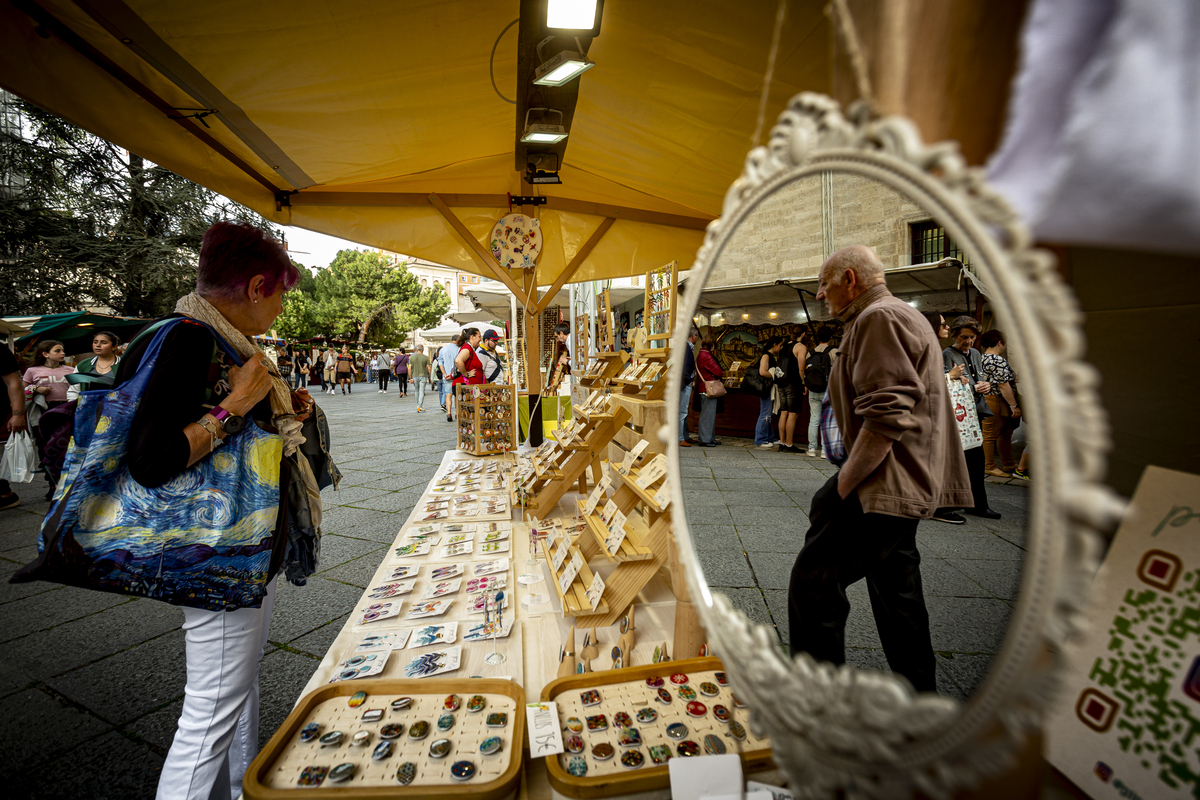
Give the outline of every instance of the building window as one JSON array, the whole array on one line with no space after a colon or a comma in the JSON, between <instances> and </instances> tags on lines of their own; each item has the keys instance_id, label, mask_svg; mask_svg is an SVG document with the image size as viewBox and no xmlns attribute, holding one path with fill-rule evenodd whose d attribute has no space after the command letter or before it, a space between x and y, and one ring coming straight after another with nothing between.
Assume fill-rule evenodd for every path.
<instances>
[{"instance_id":1,"label":"building window","mask_svg":"<svg viewBox=\"0 0 1200 800\"><path fill-rule=\"evenodd\" d=\"M965 264L969 263L966 253L946 233L943 227L932 221L911 224L911 250L912 264L932 263L947 258L956 258Z\"/></svg>"},{"instance_id":2,"label":"building window","mask_svg":"<svg viewBox=\"0 0 1200 800\"><path fill-rule=\"evenodd\" d=\"M421 286L424 288L428 288L428 280L425 278L421 278Z\"/></svg>"},{"instance_id":3,"label":"building window","mask_svg":"<svg viewBox=\"0 0 1200 800\"><path fill-rule=\"evenodd\" d=\"M471 283L474 284L478 284L480 280L478 276L473 276L471 279Z\"/></svg>"}]
</instances>

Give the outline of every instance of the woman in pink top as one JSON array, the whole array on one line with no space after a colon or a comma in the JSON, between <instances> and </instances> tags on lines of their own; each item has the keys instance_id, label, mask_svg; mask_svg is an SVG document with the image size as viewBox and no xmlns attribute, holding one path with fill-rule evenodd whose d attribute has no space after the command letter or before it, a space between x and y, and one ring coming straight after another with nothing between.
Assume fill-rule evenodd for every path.
<instances>
[{"instance_id":1,"label":"woman in pink top","mask_svg":"<svg viewBox=\"0 0 1200 800\"><path fill-rule=\"evenodd\" d=\"M66 402L68 385L66 376L75 372L74 368L63 364L66 358L63 344L55 340L47 340L39 343L34 365L27 370L23 378L26 385L26 400L31 400L35 394L44 395L48 407L52 408Z\"/></svg>"}]
</instances>

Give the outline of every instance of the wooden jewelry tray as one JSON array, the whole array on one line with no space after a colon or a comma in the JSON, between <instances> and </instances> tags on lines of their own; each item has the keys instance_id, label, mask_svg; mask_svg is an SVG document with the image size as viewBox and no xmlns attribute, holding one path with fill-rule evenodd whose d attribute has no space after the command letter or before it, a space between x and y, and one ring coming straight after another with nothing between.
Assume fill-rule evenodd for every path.
<instances>
[{"instance_id":1,"label":"wooden jewelry tray","mask_svg":"<svg viewBox=\"0 0 1200 800\"><path fill-rule=\"evenodd\" d=\"M562 677L546 685L539 699L557 701L564 742L573 734L565 728L567 719L605 714L608 722L607 731L589 732L586 726L581 734L585 747L579 754L566 753L546 758L550 786L565 796L583 800L665 789L670 785L668 764L655 765L648 754L651 746L669 745L673 757L678 758L677 747L683 740L701 743L710 734L718 736L728 752L740 754L745 772L775 769L769 740L749 731L749 710L736 708L730 686L719 686L718 696L706 696L698 692L701 683L716 683L715 674L724 670L719 658L705 657ZM708 713L699 719L689 716L671 675L685 673L698 699L708 707ZM642 736L642 745L634 749L619 746L614 714L623 711L635 718L634 726ZM728 725L715 719L713 705L724 705L745 731L744 741L728 736ZM646 684L646 678L661 677L673 700L669 705L656 701L657 689ZM586 758L588 773L580 778L569 773L565 766L574 754ZM640 750L644 760L640 768L627 768L621 764L621 755L629 749ZM616 753L602 762L592 757L590 748L603 741L611 745ZM666 726L680 721L689 729L686 737L680 741L666 737ZM584 707L579 694L590 689L600 690L600 704ZM636 721L636 713L645 707L657 711L657 721L646 725Z\"/></svg>"},{"instance_id":2,"label":"wooden jewelry tray","mask_svg":"<svg viewBox=\"0 0 1200 800\"><path fill-rule=\"evenodd\" d=\"M304 696L248 768L242 785L246 800L281 800L295 798L408 798L416 800L450 797L469 797L480 800L501 800L518 789L525 746L525 702L523 688L511 681L495 679L433 679L361 679L328 684ZM339 784L326 780L316 787L300 786L297 781L304 766L334 766L349 761L360 767L351 779ZM318 741L300 742L301 728L313 721L322 723L321 734L337 729L347 736L341 744L326 750ZM381 740L379 732L388 723L403 723L403 734L395 740L392 756L375 762L371 754ZM440 731L437 725L446 697L456 693L461 699L452 730ZM450 765L468 759L479 770L472 779L461 782L449 778ZM429 754L430 744L443 737L452 740L453 752L435 762ZM417 764L416 777L408 787L398 784L394 775L405 761ZM502 738L501 752L486 757L478 752L481 741L490 735ZM412 722L425 720L431 729L427 737L414 742L407 737ZM487 714L504 711L509 716L505 728L486 728ZM358 747L349 746L350 737L361 729L372 733L369 745ZM467 700L478 694L486 699L485 710L475 713L466 711ZM377 708L385 710L380 723L361 722L362 712ZM412 697L411 708L394 712L389 704L400 696ZM349 709L349 698L360 690L368 695L361 707Z\"/></svg>"}]
</instances>

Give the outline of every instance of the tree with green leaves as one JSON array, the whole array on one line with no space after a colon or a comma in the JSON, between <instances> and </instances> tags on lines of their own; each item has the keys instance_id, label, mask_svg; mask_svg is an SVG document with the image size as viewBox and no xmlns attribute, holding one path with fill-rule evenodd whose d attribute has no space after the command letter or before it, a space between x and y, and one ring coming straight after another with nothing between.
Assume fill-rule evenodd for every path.
<instances>
[{"instance_id":1,"label":"tree with green leaves","mask_svg":"<svg viewBox=\"0 0 1200 800\"><path fill-rule=\"evenodd\" d=\"M276 322L276 331L288 338L306 339L319 336L356 340L360 345L368 341L386 346L399 346L412 331L436 326L449 307L450 301L443 287L422 288L403 262L395 263L390 257L375 251L343 250L338 252L328 269L319 270L314 280L304 276L299 287L285 296L284 310Z\"/></svg>"},{"instance_id":2,"label":"tree with green leaves","mask_svg":"<svg viewBox=\"0 0 1200 800\"><path fill-rule=\"evenodd\" d=\"M7 278L0 282L0 305L7 313L34 314L64 312L102 305L126 316L155 317L171 313L178 298L194 289L199 250L203 234L217 220L237 220L273 231L273 226L256 213L162 167L147 162L31 104L10 97L21 118L20 130L0 130L0 258Z\"/></svg>"}]
</instances>

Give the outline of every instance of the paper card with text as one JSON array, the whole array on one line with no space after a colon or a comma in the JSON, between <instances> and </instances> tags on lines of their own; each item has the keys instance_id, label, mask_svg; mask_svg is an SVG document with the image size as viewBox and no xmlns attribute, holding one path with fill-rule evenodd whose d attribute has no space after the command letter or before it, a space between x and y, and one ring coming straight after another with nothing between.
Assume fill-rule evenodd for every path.
<instances>
[{"instance_id":1,"label":"paper card with text","mask_svg":"<svg viewBox=\"0 0 1200 800\"><path fill-rule=\"evenodd\" d=\"M599 572L594 573L592 582L586 590L586 594L592 610L595 611L601 600L605 586L604 582Z\"/></svg>"},{"instance_id":2,"label":"paper card with text","mask_svg":"<svg viewBox=\"0 0 1200 800\"><path fill-rule=\"evenodd\" d=\"M605 524L606 526L611 524L611 521L616 513L618 513L618 506L614 500L610 499L605 505L600 514L601 519Z\"/></svg>"},{"instance_id":3,"label":"paper card with text","mask_svg":"<svg viewBox=\"0 0 1200 800\"><path fill-rule=\"evenodd\" d=\"M580 561L577 556L573 556L564 569L562 576L560 578L559 587L564 596L569 590L571 585L578 573L581 566Z\"/></svg>"},{"instance_id":4,"label":"paper card with text","mask_svg":"<svg viewBox=\"0 0 1200 800\"><path fill-rule=\"evenodd\" d=\"M1200 476L1151 466L1145 470L1120 527L1095 578L1086 612L1089 631L1068 641L1064 649L1073 668L1062 677L1059 695L1046 724L1047 760L1091 797L1192 798L1200 796L1200 752L1195 739L1200 727Z\"/></svg>"},{"instance_id":5,"label":"paper card with text","mask_svg":"<svg viewBox=\"0 0 1200 800\"><path fill-rule=\"evenodd\" d=\"M592 514L605 492L605 483L603 479L601 483L597 484L588 498L581 512L586 516Z\"/></svg>"},{"instance_id":6,"label":"paper card with text","mask_svg":"<svg viewBox=\"0 0 1200 800\"><path fill-rule=\"evenodd\" d=\"M609 534L606 540L606 550L610 556L615 556L626 536L625 526L627 518L623 512L617 511L609 524Z\"/></svg>"},{"instance_id":7,"label":"paper card with text","mask_svg":"<svg viewBox=\"0 0 1200 800\"><path fill-rule=\"evenodd\" d=\"M554 571L557 572L565 561L570 549L570 542L565 536L553 551L552 562Z\"/></svg>"},{"instance_id":8,"label":"paper card with text","mask_svg":"<svg viewBox=\"0 0 1200 800\"><path fill-rule=\"evenodd\" d=\"M552 700L538 703L531 703L526 706L530 758L539 758L564 753L564 746L556 703Z\"/></svg>"},{"instance_id":9,"label":"paper card with text","mask_svg":"<svg viewBox=\"0 0 1200 800\"><path fill-rule=\"evenodd\" d=\"M671 498L668 484L663 484L656 492L653 499L660 509L664 509L671 503Z\"/></svg>"},{"instance_id":10,"label":"paper card with text","mask_svg":"<svg viewBox=\"0 0 1200 800\"><path fill-rule=\"evenodd\" d=\"M637 444L632 448L631 452L635 459L640 456L649 446L649 440L644 438L639 440Z\"/></svg>"},{"instance_id":11,"label":"paper card with text","mask_svg":"<svg viewBox=\"0 0 1200 800\"><path fill-rule=\"evenodd\" d=\"M666 475L667 464L665 455L661 454L656 454L654 458L643 467L635 481L635 485L644 490L648 488Z\"/></svg>"}]
</instances>

